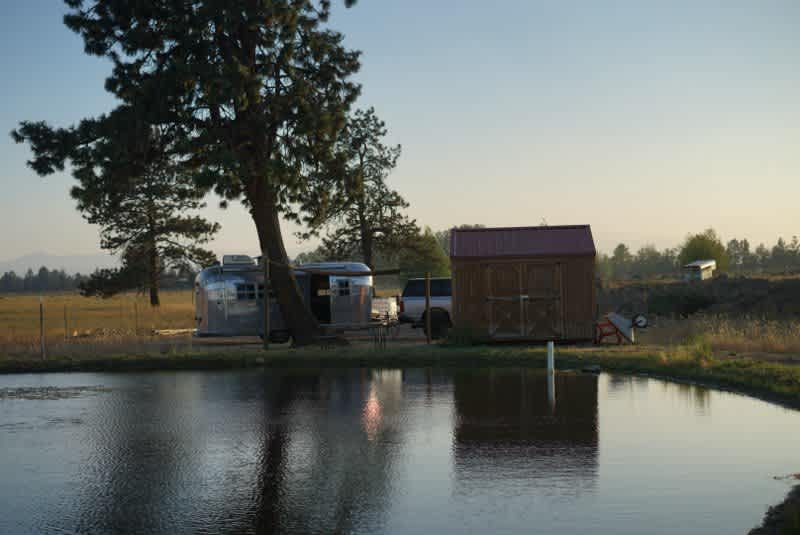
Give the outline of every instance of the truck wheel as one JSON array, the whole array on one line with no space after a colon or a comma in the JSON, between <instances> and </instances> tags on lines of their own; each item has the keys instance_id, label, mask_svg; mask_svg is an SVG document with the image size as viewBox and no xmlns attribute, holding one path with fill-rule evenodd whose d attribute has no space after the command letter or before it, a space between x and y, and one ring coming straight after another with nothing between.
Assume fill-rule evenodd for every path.
<instances>
[{"instance_id":1,"label":"truck wheel","mask_svg":"<svg viewBox=\"0 0 800 535\"><path fill-rule=\"evenodd\" d=\"M449 316L444 310L431 310L431 338L436 340L446 338L451 325ZM427 321L424 325L425 334L427 335Z\"/></svg>"},{"instance_id":2,"label":"truck wheel","mask_svg":"<svg viewBox=\"0 0 800 535\"><path fill-rule=\"evenodd\" d=\"M287 343L290 339L290 335L289 331L272 331L270 334L270 343L282 344Z\"/></svg>"}]
</instances>

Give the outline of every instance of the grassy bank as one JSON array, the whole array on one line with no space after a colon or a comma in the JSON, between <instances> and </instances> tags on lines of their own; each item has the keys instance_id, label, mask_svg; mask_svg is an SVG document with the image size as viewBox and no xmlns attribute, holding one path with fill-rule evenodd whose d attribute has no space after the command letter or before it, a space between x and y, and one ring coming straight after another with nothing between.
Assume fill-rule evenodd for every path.
<instances>
[{"instance_id":1,"label":"grassy bank","mask_svg":"<svg viewBox=\"0 0 800 535\"><path fill-rule=\"evenodd\" d=\"M43 360L28 357L22 358L0 357L0 373L55 371L128 371L151 370L218 369L248 367L466 367L483 366L502 367L513 366L544 367L545 351L542 347L498 346L454 347L437 345L391 346L385 349L375 349L368 344L333 348L277 348L265 353L257 346L206 348L202 351L186 347L168 350L161 353L138 356L134 354L104 355L100 357L66 357ZM734 390L800 408L800 366L773 362L765 362L750 358L714 358L712 349L704 342L668 348L628 347L603 349L585 348L562 348L557 351L556 363L558 369L582 369L595 366L604 371L640 374L694 382L719 388Z\"/></svg>"}]
</instances>

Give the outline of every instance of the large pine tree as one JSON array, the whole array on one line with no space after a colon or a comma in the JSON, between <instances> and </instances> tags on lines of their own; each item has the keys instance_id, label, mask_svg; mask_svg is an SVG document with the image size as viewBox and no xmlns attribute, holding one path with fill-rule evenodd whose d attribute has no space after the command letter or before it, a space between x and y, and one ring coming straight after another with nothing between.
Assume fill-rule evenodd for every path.
<instances>
[{"instance_id":1,"label":"large pine tree","mask_svg":"<svg viewBox=\"0 0 800 535\"><path fill-rule=\"evenodd\" d=\"M275 263L270 273L285 319L297 344L312 342L318 330L317 322L304 304L288 262L280 227L281 217L304 222L310 211L325 203L325 190L318 183L337 179L332 149L344 125L347 112L360 89L349 77L359 69L359 53L344 48L342 35L329 28L330 0L199 0L187 2L166 2L162 0L65 0L69 10L64 23L83 37L87 53L109 58L115 65L105 87L134 111L139 121L165 130L172 138L171 152L196 175L198 188L211 188L226 199L241 199L253 217L262 251ZM65 157L57 131L37 141L24 132L32 123L23 123L16 136L29 139L35 153L34 168Z\"/></svg>"}]
</instances>

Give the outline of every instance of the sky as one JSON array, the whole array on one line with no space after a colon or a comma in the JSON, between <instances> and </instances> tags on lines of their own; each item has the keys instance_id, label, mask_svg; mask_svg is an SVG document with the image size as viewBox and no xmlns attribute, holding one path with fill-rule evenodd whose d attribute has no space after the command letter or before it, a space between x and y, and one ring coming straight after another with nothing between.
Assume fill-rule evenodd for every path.
<instances>
[{"instance_id":1,"label":"sky","mask_svg":"<svg viewBox=\"0 0 800 535\"><path fill-rule=\"evenodd\" d=\"M612 1L450 0L360 0L354 9L336 8L330 25L344 33L346 46L363 51L361 72L355 78L364 85L358 107L374 106L389 128L388 142L402 144L403 155L388 181L410 201L409 215L435 230L466 223L500 226L591 224L598 249L609 252L620 241L635 249L649 243L661 248L675 246L688 234L713 226L725 240L735 237L770 244L800 232L800 2L771 0ZM6 135L22 120L43 120L62 127L111 109L115 102L102 88L111 66L105 59L85 56L81 39L62 25L63 5L55 0L0 2L0 262L37 251L58 255L98 253L98 229L83 221L68 193L74 179L64 173L41 179L25 166L30 151ZM216 253L257 253L257 240L250 216L237 204L222 212L211 198L206 215L223 226L211 247ZM316 245L294 239L295 226L283 226L287 248L291 256Z\"/></svg>"}]
</instances>

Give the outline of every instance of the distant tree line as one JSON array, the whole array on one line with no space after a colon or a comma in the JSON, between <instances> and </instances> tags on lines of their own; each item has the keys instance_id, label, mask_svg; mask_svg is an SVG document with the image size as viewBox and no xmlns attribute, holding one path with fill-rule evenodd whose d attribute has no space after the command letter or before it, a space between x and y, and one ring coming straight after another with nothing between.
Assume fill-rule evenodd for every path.
<instances>
[{"instance_id":1,"label":"distant tree line","mask_svg":"<svg viewBox=\"0 0 800 535\"><path fill-rule=\"evenodd\" d=\"M599 253L597 259L598 276L604 279L614 280L625 279L644 279L654 277L673 277L678 275L682 266L696 260L714 259L717 263L719 272L743 275L773 273L793 273L800 272L800 239L795 235L790 241L780 238L771 248L762 243L753 249L747 239L730 239L726 245L712 228L701 233L691 235L678 247L659 250L654 245L646 245L633 252L627 245L622 243L616 246L611 254Z\"/></svg>"},{"instance_id":2,"label":"distant tree line","mask_svg":"<svg viewBox=\"0 0 800 535\"><path fill-rule=\"evenodd\" d=\"M86 276L79 274L71 275L62 270L49 270L45 267L41 267L36 273L31 268L22 276L16 274L13 270L5 273L0 278L0 292L5 293L33 293L55 291L66 291L77 290L80 283L86 280Z\"/></svg>"},{"instance_id":3,"label":"distant tree line","mask_svg":"<svg viewBox=\"0 0 800 535\"><path fill-rule=\"evenodd\" d=\"M69 274L63 269L49 269L43 266L36 271L29 269L24 275L20 276L12 270L4 273L0 278L0 293L35 293L80 291L85 295L101 295L87 293L92 277L107 270L97 270L91 275ZM187 269L177 269L164 271L161 276L161 287L165 289L174 289L191 288L194 277L196 273ZM142 292L146 288L141 288Z\"/></svg>"}]
</instances>

